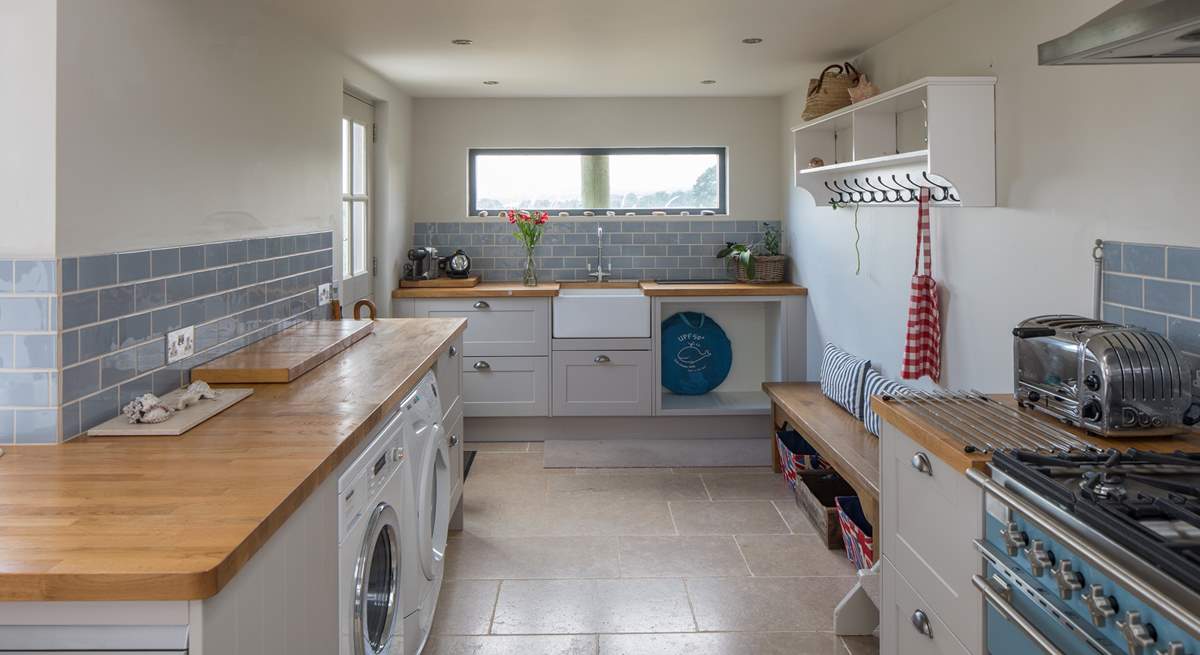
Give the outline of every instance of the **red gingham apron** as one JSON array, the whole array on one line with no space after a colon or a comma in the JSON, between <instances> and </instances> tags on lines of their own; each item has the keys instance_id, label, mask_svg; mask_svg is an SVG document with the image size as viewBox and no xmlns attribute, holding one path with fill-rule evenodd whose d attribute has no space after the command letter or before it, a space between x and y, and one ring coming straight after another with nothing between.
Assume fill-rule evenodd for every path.
<instances>
[{"instance_id":1,"label":"red gingham apron","mask_svg":"<svg viewBox=\"0 0 1200 655\"><path fill-rule=\"evenodd\" d=\"M922 188L919 195L918 210L917 241L910 300L902 375L902 379L917 379L927 375L936 383L940 378L940 318L937 285L931 274L931 247L929 202L930 192L928 188Z\"/></svg>"}]
</instances>

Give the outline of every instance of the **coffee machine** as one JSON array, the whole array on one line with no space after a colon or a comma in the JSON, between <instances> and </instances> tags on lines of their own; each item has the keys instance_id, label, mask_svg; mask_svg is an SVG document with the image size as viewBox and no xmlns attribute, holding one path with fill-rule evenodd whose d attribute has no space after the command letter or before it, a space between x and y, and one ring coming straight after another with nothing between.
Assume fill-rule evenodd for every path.
<instances>
[{"instance_id":1,"label":"coffee machine","mask_svg":"<svg viewBox=\"0 0 1200 655\"><path fill-rule=\"evenodd\" d=\"M429 280L436 279L439 275L439 260L436 247L417 247L409 250L407 254L409 261L404 267L404 277L408 280Z\"/></svg>"}]
</instances>

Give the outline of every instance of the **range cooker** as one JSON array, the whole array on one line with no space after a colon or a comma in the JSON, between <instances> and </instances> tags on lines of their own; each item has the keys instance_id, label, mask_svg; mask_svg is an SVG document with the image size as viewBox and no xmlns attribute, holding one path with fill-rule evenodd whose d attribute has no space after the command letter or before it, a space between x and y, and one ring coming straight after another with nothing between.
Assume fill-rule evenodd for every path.
<instances>
[{"instance_id":1,"label":"range cooker","mask_svg":"<svg viewBox=\"0 0 1200 655\"><path fill-rule=\"evenodd\" d=\"M1200 453L1159 454L1135 450L1054 452L1010 448L994 452L991 477L972 469L967 475L987 492L985 537L974 542L985 562L985 574L972 580L987 601L987 648L994 655L1046 652L1056 654L1200 655Z\"/></svg>"}]
</instances>

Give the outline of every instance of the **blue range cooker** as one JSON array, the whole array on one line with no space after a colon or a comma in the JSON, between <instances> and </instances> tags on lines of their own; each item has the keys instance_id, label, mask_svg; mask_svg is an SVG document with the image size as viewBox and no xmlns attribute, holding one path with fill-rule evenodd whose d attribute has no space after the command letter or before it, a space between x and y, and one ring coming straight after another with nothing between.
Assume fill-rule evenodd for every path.
<instances>
[{"instance_id":1,"label":"blue range cooker","mask_svg":"<svg viewBox=\"0 0 1200 655\"><path fill-rule=\"evenodd\" d=\"M985 562L985 574L972 580L987 600L987 649L993 655L1013 655L1042 652L1056 654L1200 655L1200 454L1160 454L1138 451L1054 455L1021 450L996 451L990 477L973 470L967 476L986 490L986 537L975 544Z\"/></svg>"}]
</instances>

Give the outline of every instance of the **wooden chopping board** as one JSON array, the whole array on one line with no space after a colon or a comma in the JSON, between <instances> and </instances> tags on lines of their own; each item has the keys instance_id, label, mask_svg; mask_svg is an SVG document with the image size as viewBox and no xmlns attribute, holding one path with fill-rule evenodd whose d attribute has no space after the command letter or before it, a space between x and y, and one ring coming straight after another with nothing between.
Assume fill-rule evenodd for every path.
<instances>
[{"instance_id":1,"label":"wooden chopping board","mask_svg":"<svg viewBox=\"0 0 1200 655\"><path fill-rule=\"evenodd\" d=\"M124 416L119 416L88 430L87 435L91 437L112 436L179 436L196 426L252 394L254 389L242 388L225 388L216 390L219 396L214 399L201 399L196 403L174 413L165 422L149 424L132 423ZM171 392L162 397L163 404L171 406L187 389L180 389Z\"/></svg>"},{"instance_id":2,"label":"wooden chopping board","mask_svg":"<svg viewBox=\"0 0 1200 655\"><path fill-rule=\"evenodd\" d=\"M469 288L477 286L480 281L480 275L470 275L465 278L459 278L441 277L431 280L413 280L401 279L400 283L400 287L405 288Z\"/></svg>"},{"instance_id":3,"label":"wooden chopping board","mask_svg":"<svg viewBox=\"0 0 1200 655\"><path fill-rule=\"evenodd\" d=\"M192 380L203 380L211 384L226 384L289 383L370 334L375 326L370 320L342 320L338 321L311 321L299 324L192 370Z\"/></svg>"}]
</instances>

